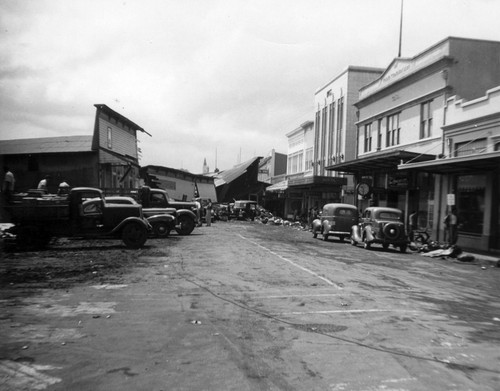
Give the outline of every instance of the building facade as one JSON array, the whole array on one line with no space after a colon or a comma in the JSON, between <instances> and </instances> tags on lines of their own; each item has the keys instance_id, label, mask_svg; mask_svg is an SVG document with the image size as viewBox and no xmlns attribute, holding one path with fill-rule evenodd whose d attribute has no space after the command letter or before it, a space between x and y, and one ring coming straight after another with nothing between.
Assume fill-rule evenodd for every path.
<instances>
[{"instance_id":1,"label":"building facade","mask_svg":"<svg viewBox=\"0 0 500 391\"><path fill-rule=\"evenodd\" d=\"M458 244L466 248L472 248L485 251L500 251L500 209L498 200L500 199L500 86L487 91L485 96L468 101L455 96L448 98L445 108L447 123L443 128L443 155L438 159L426 162L401 164L398 168L403 171L411 171L424 172L436 175L438 179L436 195L436 204L441 216L452 208L456 208L458 217L458 229L459 235ZM446 233L442 224L438 227L436 238L446 240Z\"/></svg>"},{"instance_id":2,"label":"building facade","mask_svg":"<svg viewBox=\"0 0 500 391\"><path fill-rule=\"evenodd\" d=\"M348 203L354 203L354 182L352 176L339 172L326 169L331 165L352 160L356 158L357 113L354 104L358 101L360 89L377 78L382 74L383 69L354 66L350 66L315 92L314 100L315 108L314 135L314 144L310 144L313 155L305 158L312 169L313 175L338 177L347 178L347 184L342 190L342 201Z\"/></svg>"},{"instance_id":3,"label":"building facade","mask_svg":"<svg viewBox=\"0 0 500 391\"><path fill-rule=\"evenodd\" d=\"M202 175L192 174L186 171L162 166L149 165L140 168L140 175L145 184L151 187L166 190L170 197L178 201L190 201L196 198L210 199L213 202L217 202L217 197L213 177Z\"/></svg>"},{"instance_id":4,"label":"building facade","mask_svg":"<svg viewBox=\"0 0 500 391\"><path fill-rule=\"evenodd\" d=\"M487 89L500 85L500 42L448 37L412 58L395 58L380 77L360 89L359 98L355 105L358 110L356 157L353 161L335 164L327 168L336 171L353 173L357 190L360 183L368 184L368 194L357 194L356 200L361 210L371 204L401 208L408 215L412 211L418 211L420 226L431 231L436 239L439 235L444 211L439 206L440 189L441 183L436 173L422 170L398 170L398 166L404 163L419 163L434 160L443 156L446 152L443 129L448 125L448 100L452 95L468 101L481 97Z\"/></svg>"},{"instance_id":5,"label":"building facade","mask_svg":"<svg viewBox=\"0 0 500 391\"><path fill-rule=\"evenodd\" d=\"M138 188L140 177L139 170L139 153L137 137L137 132L143 132L149 135L143 128L122 115L103 104L95 104L96 111L92 149L98 152L99 166L99 187L103 189L112 188Z\"/></svg>"}]
</instances>

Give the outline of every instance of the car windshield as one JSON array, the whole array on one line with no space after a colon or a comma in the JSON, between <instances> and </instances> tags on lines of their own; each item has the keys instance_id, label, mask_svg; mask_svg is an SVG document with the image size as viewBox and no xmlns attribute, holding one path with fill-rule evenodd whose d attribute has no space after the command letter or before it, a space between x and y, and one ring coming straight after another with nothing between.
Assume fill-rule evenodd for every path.
<instances>
[{"instance_id":1,"label":"car windshield","mask_svg":"<svg viewBox=\"0 0 500 391\"><path fill-rule=\"evenodd\" d=\"M401 216L400 215L399 213L395 212L385 211L381 211L380 213L379 211L378 218L381 219L388 220L392 220L399 221Z\"/></svg>"},{"instance_id":2,"label":"car windshield","mask_svg":"<svg viewBox=\"0 0 500 391\"><path fill-rule=\"evenodd\" d=\"M350 209L338 209L337 211L337 215L340 216L347 216L349 217L354 216L355 213L357 213L357 211Z\"/></svg>"}]
</instances>

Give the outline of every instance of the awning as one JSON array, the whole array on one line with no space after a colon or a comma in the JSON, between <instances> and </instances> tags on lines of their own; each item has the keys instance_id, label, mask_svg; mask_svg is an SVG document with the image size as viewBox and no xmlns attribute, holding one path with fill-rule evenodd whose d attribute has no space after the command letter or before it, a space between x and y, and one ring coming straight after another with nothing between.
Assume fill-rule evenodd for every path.
<instances>
[{"instance_id":1,"label":"awning","mask_svg":"<svg viewBox=\"0 0 500 391\"><path fill-rule=\"evenodd\" d=\"M288 180L284 180L284 181L279 182L268 187L267 187L265 191L268 192L283 192L288 189Z\"/></svg>"},{"instance_id":2,"label":"awning","mask_svg":"<svg viewBox=\"0 0 500 391\"><path fill-rule=\"evenodd\" d=\"M374 171L386 171L396 170L402 162L419 162L432 160L436 158L436 155L423 154L401 150L382 153L376 153L372 155L326 167L326 170L362 175L371 173Z\"/></svg>"},{"instance_id":3,"label":"awning","mask_svg":"<svg viewBox=\"0 0 500 391\"><path fill-rule=\"evenodd\" d=\"M471 155L456 157L436 159L431 161L421 162L416 163L398 164L398 170L413 170L443 174L453 174L474 172L481 171L491 171L500 169L500 151L494 151L496 152L485 153L477 155Z\"/></svg>"}]
</instances>

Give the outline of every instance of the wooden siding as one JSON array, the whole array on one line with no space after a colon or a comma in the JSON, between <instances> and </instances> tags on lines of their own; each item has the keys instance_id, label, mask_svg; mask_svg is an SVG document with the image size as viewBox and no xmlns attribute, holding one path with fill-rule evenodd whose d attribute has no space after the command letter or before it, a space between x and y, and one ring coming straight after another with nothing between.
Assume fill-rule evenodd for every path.
<instances>
[{"instance_id":1,"label":"wooden siding","mask_svg":"<svg viewBox=\"0 0 500 391\"><path fill-rule=\"evenodd\" d=\"M123 128L120 123L113 123L116 122L112 120L107 120L101 117L99 119L99 143L100 147L111 150L122 155L128 155L136 159L138 158L137 149L137 141L135 131ZM112 136L112 143L111 148L108 148L108 144L107 137L108 127L111 128Z\"/></svg>"}]
</instances>

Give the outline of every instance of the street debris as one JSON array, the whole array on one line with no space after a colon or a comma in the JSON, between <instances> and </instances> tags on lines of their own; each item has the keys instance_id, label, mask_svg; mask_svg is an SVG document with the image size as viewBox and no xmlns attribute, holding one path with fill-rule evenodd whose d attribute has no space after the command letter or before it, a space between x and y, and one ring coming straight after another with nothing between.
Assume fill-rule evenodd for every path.
<instances>
[{"instance_id":1,"label":"street debris","mask_svg":"<svg viewBox=\"0 0 500 391\"><path fill-rule=\"evenodd\" d=\"M192 320L191 323L194 324L201 324L201 321L197 320Z\"/></svg>"}]
</instances>

